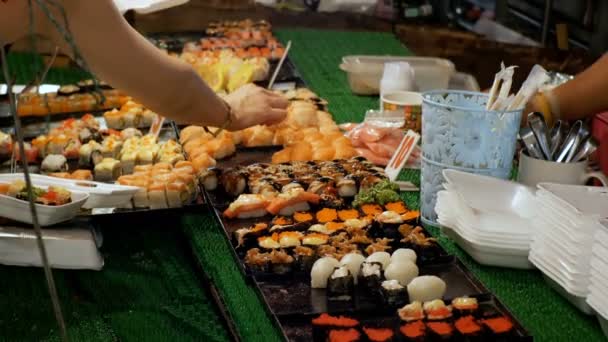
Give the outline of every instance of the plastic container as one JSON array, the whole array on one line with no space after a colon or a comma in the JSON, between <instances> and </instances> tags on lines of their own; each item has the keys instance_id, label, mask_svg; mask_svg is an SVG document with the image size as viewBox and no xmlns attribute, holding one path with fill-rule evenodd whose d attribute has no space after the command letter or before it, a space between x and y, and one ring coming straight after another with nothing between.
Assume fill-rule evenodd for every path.
<instances>
[{"instance_id":1,"label":"plastic container","mask_svg":"<svg viewBox=\"0 0 608 342\"><path fill-rule=\"evenodd\" d=\"M99 208L111 208L123 206L130 201L134 194L138 191L138 187L110 184L90 181L86 181L65 179L35 174L30 174L32 181L41 186L57 185L72 191L84 192L90 195L82 207L86 209ZM24 175L20 173L15 173L11 174L0 174L0 182L9 182L20 179L24 179Z\"/></svg>"},{"instance_id":2,"label":"plastic container","mask_svg":"<svg viewBox=\"0 0 608 342\"><path fill-rule=\"evenodd\" d=\"M552 279L543 274L543 277L546 283L555 290L561 295L582 312L588 315L594 315L594 309L587 303L585 294L582 296L574 295L565 290L563 287Z\"/></svg>"},{"instance_id":3,"label":"plastic container","mask_svg":"<svg viewBox=\"0 0 608 342\"><path fill-rule=\"evenodd\" d=\"M98 249L100 245L100 239L91 229L70 229L43 229L43 238L49 261L53 268L70 269L85 269L100 270L104 265L103 259ZM13 227L0 227L0 264L18 266L43 266L37 245L36 238L33 230Z\"/></svg>"},{"instance_id":4,"label":"plastic container","mask_svg":"<svg viewBox=\"0 0 608 342\"><path fill-rule=\"evenodd\" d=\"M348 81L352 91L357 94L366 95L372 95L379 94L380 88L380 83L382 76L385 62L407 62L414 70L416 78L415 82L416 86L419 91L425 91L437 89L447 89L451 78L455 71L454 65L450 60L431 57L411 57L389 56L374 56L353 55L343 57L340 67L343 71L347 72Z\"/></svg>"}]
</instances>

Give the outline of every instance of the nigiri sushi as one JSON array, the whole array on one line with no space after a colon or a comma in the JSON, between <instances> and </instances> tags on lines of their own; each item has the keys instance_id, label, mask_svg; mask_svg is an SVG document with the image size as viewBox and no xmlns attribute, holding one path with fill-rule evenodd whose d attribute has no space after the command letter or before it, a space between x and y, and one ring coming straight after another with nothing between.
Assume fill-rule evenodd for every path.
<instances>
[{"instance_id":1,"label":"nigiri sushi","mask_svg":"<svg viewBox=\"0 0 608 342\"><path fill-rule=\"evenodd\" d=\"M299 188L292 188L285 192L281 193L271 201L267 208L268 212L275 215L278 214L284 216L289 216L298 211L308 211L310 208L308 202L316 204L321 200L319 195L307 192L303 188Z\"/></svg>"},{"instance_id":2,"label":"nigiri sushi","mask_svg":"<svg viewBox=\"0 0 608 342\"><path fill-rule=\"evenodd\" d=\"M228 218L246 218L259 217L263 216L267 214L266 208L268 204L268 200L261 195L249 194L241 194L235 201L230 204L228 208L224 212L224 216Z\"/></svg>"}]
</instances>

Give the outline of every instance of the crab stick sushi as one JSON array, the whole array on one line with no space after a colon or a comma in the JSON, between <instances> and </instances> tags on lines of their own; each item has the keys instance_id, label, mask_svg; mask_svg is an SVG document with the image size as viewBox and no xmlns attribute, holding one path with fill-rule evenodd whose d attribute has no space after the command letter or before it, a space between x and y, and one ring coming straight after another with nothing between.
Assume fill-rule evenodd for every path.
<instances>
[{"instance_id":1,"label":"crab stick sushi","mask_svg":"<svg viewBox=\"0 0 608 342\"><path fill-rule=\"evenodd\" d=\"M166 184L161 182L157 182L149 185L148 188L148 197L149 205L150 209L159 209L168 208L167 196L166 191Z\"/></svg>"},{"instance_id":2,"label":"crab stick sushi","mask_svg":"<svg viewBox=\"0 0 608 342\"><path fill-rule=\"evenodd\" d=\"M238 218L242 219L246 218L261 217L267 214L266 208L268 205L268 200L261 195L249 194L241 194L235 201L230 204L228 208L224 212L224 216L228 218Z\"/></svg>"},{"instance_id":3,"label":"crab stick sushi","mask_svg":"<svg viewBox=\"0 0 608 342\"><path fill-rule=\"evenodd\" d=\"M290 188L287 192L281 193L275 198L272 201L267 208L268 212L275 215L278 214L282 216L288 216L292 215L297 211L306 211L310 210L309 202L316 204L320 201L320 196L316 194L306 192L303 188Z\"/></svg>"}]
</instances>

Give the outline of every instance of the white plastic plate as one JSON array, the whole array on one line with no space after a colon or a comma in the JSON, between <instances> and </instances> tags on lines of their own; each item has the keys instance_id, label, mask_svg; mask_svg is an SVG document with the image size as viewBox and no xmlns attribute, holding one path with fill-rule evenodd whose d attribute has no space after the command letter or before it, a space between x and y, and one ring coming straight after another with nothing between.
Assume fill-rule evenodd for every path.
<instances>
[{"instance_id":1,"label":"white plastic plate","mask_svg":"<svg viewBox=\"0 0 608 342\"><path fill-rule=\"evenodd\" d=\"M51 206L36 204L38 220L41 226L48 226L73 219L78 213L89 196L86 192L71 191L71 202L67 204L59 206ZM30 224L33 223L28 201L18 199L4 195L0 195L0 216L13 220ZM48 187L34 182L34 185L43 188Z\"/></svg>"}]
</instances>

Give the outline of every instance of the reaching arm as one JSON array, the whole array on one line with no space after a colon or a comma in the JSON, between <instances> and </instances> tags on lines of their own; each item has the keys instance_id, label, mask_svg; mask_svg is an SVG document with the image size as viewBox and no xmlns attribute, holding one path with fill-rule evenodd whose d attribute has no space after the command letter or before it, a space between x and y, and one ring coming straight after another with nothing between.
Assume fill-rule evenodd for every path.
<instances>
[{"instance_id":1,"label":"reaching arm","mask_svg":"<svg viewBox=\"0 0 608 342\"><path fill-rule=\"evenodd\" d=\"M105 81L124 91L153 110L165 116L184 123L220 126L226 121L229 112L227 106L204 82L188 64L170 57L155 47L131 27L117 10L111 0L84 1L80 0L62 0L70 29L77 47L93 73ZM231 129L239 129L256 123L272 123L281 120L284 116L287 103L270 93L258 88L250 87L240 93L228 97L227 101L232 108L233 122ZM42 19L41 32L48 35L67 53L72 51L60 33L50 21ZM240 105L243 97L257 97L258 110L246 112ZM62 24L63 20L59 11L53 11L54 15ZM46 14L39 14L43 19Z\"/></svg>"}]
</instances>

